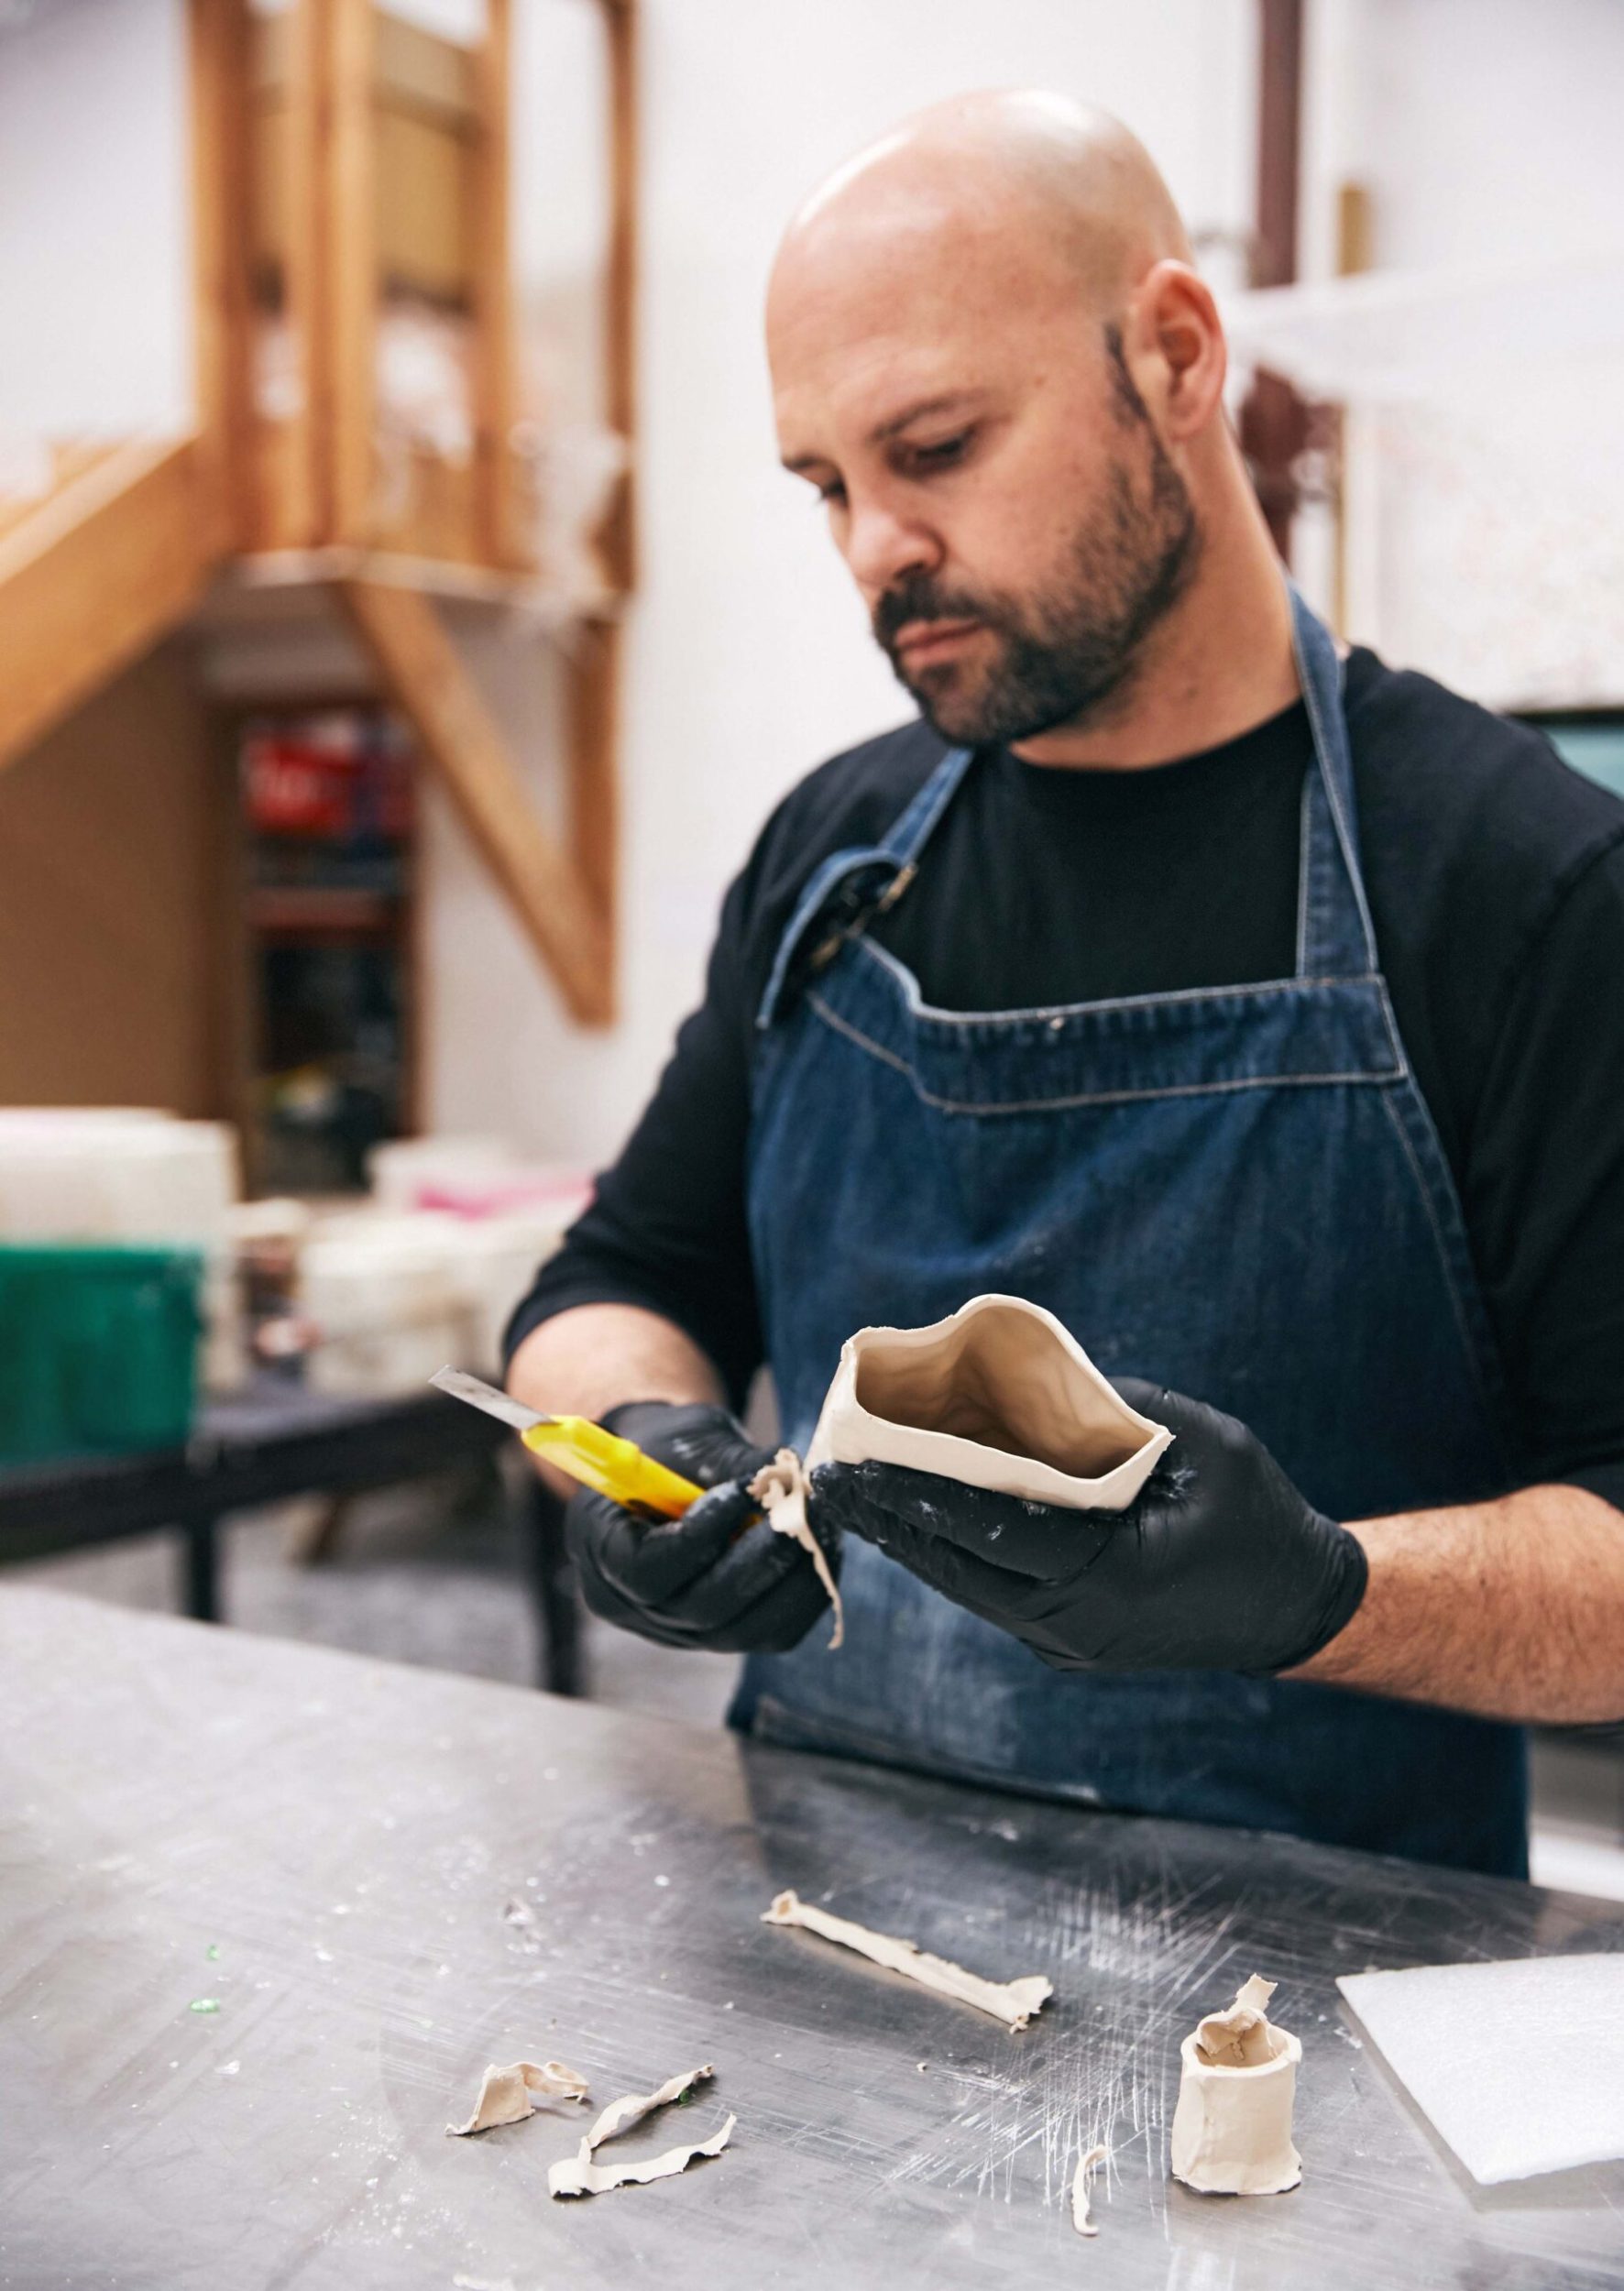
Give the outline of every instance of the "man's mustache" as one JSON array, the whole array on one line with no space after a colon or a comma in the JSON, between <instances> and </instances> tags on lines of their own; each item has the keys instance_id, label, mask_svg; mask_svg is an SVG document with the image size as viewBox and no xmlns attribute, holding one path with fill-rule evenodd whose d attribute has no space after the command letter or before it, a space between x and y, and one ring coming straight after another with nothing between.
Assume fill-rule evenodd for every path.
<instances>
[{"instance_id":1,"label":"man's mustache","mask_svg":"<svg viewBox=\"0 0 1624 2291\"><path fill-rule=\"evenodd\" d=\"M921 574L883 593L872 611L872 626L878 643L890 652L901 629L910 623L954 620L994 621L996 618L984 600L967 592L949 589Z\"/></svg>"}]
</instances>

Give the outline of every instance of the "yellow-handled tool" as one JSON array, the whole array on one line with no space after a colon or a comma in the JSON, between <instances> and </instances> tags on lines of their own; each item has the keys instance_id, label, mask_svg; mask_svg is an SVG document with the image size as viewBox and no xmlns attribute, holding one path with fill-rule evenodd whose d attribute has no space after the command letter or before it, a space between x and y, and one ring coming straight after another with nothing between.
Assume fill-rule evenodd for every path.
<instances>
[{"instance_id":1,"label":"yellow-handled tool","mask_svg":"<svg viewBox=\"0 0 1624 2291\"><path fill-rule=\"evenodd\" d=\"M704 1490L647 1455L632 1442L582 1417L540 1415L476 1376L448 1366L436 1373L430 1382L441 1390L500 1420L518 1431L526 1447L576 1480L624 1506L667 1518L680 1518Z\"/></svg>"}]
</instances>

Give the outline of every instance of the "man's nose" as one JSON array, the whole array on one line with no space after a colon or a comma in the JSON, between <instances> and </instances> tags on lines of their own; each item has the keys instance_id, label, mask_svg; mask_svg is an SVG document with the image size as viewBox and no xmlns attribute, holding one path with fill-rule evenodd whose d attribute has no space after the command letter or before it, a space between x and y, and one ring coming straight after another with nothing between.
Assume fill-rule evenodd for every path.
<instances>
[{"instance_id":1,"label":"man's nose","mask_svg":"<svg viewBox=\"0 0 1624 2291\"><path fill-rule=\"evenodd\" d=\"M929 528L878 499L852 501L844 538L845 560L865 599L871 604L908 575L938 570L942 558L941 545Z\"/></svg>"}]
</instances>

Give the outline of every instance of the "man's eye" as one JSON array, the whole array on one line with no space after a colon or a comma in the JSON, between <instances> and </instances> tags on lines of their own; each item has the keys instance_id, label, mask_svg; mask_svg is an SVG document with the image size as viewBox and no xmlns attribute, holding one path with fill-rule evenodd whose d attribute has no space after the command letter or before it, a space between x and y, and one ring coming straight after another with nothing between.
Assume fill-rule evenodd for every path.
<instances>
[{"instance_id":1,"label":"man's eye","mask_svg":"<svg viewBox=\"0 0 1624 2291\"><path fill-rule=\"evenodd\" d=\"M838 480L831 480L828 483L817 486L816 490L817 501L824 506L837 505L845 499L845 487Z\"/></svg>"},{"instance_id":2,"label":"man's eye","mask_svg":"<svg viewBox=\"0 0 1624 2291\"><path fill-rule=\"evenodd\" d=\"M916 445L912 450L912 457L916 466L930 468L948 466L962 457L971 442L972 433L967 431L930 444Z\"/></svg>"}]
</instances>

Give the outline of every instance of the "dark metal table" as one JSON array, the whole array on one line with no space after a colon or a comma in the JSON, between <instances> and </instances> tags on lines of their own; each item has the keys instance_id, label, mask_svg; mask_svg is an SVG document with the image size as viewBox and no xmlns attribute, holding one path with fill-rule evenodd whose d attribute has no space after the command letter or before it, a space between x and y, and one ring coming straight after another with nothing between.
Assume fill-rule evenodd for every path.
<instances>
[{"instance_id":1,"label":"dark metal table","mask_svg":"<svg viewBox=\"0 0 1624 2291\"><path fill-rule=\"evenodd\" d=\"M830 2286L1158 2286L1158 2291L1467 2286L1528 2291L1624 2283L1624 2165L1481 2191L1454 2168L1338 2008L1333 1975L1366 1966L1624 1946L1624 1908L1234 1833L1085 1814L752 1747L545 1698L12 1589L0 1601L0 2286L170 2291L504 2291ZM1254 1968L1278 1980L1278 2015L1304 2040L1297 2116L1305 2184L1279 2199L1201 2198L1169 2181L1165 2162L1180 2036ZM733 2150L676 2180L571 2205L548 2201L546 2165L574 2146L576 2118L544 2115L472 2141L447 2140L487 2061L556 2055L585 2071L600 2100L711 2059L715 2093L636 2140L645 2153L739 2113ZM1058 1995L1019 2036L805 1935L763 1926L759 1913L782 1885L998 1975L1047 1969ZM1112 2149L1096 2187L1099 2241L1077 2240L1064 2201L1073 2159L1097 2138Z\"/></svg>"},{"instance_id":2,"label":"dark metal table","mask_svg":"<svg viewBox=\"0 0 1624 2291\"><path fill-rule=\"evenodd\" d=\"M229 1514L313 1492L339 1496L453 1470L494 1456L511 1441L504 1427L433 1390L373 1399L334 1398L269 1373L239 1393L206 1402L186 1447L71 1458L37 1465L0 1467L0 1562L29 1560L154 1531L171 1530L181 1538L182 1605L196 1620L219 1618L218 1527ZM541 1683L559 1693L579 1690L578 1612L570 1592L557 1505L532 1472L521 1472L514 1481L532 1595L537 1611Z\"/></svg>"}]
</instances>

